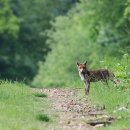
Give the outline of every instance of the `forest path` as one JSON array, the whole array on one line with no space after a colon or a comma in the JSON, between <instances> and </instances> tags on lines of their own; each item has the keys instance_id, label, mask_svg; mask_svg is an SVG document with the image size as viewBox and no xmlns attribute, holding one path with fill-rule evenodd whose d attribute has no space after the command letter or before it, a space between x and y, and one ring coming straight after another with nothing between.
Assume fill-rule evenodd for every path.
<instances>
[{"instance_id":1,"label":"forest path","mask_svg":"<svg viewBox=\"0 0 130 130\"><path fill-rule=\"evenodd\" d=\"M49 101L51 101L51 109L57 113L59 118L59 121L55 129L54 127L52 130L94 130L100 127L110 123L113 119L107 115L103 108L92 105L90 103L87 98L87 96L84 96L84 97L80 99L78 95L80 91L78 93L78 90L66 89L34 89L35 92L40 92L47 94L48 96Z\"/></svg>"}]
</instances>

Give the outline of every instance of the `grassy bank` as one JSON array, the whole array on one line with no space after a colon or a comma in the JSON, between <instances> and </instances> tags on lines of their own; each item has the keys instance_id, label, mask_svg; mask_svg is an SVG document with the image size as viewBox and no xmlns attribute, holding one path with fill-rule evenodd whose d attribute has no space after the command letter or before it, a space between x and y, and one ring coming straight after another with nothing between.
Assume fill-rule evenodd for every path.
<instances>
[{"instance_id":1,"label":"grassy bank","mask_svg":"<svg viewBox=\"0 0 130 130\"><path fill-rule=\"evenodd\" d=\"M91 91L89 97L90 101L95 104L102 106L105 106L106 111L112 116L116 118L112 125L105 127L101 128L104 130L118 130L128 128L130 128L130 104L129 106L130 100L130 90L129 88L121 89L121 86L116 87L111 83L109 83L109 87L104 85L105 84L99 83L95 83L97 84L92 84L91 89Z\"/></svg>"},{"instance_id":2,"label":"grassy bank","mask_svg":"<svg viewBox=\"0 0 130 130\"><path fill-rule=\"evenodd\" d=\"M5 81L0 81L0 129L3 130L40 130L44 128L46 128L46 130L50 129L50 128L53 124L53 116L51 117L52 112L51 111L49 108L47 97L39 97L38 98L37 94L32 93L31 89L28 87L20 83L14 82L16 83L13 83Z\"/></svg>"}]
</instances>

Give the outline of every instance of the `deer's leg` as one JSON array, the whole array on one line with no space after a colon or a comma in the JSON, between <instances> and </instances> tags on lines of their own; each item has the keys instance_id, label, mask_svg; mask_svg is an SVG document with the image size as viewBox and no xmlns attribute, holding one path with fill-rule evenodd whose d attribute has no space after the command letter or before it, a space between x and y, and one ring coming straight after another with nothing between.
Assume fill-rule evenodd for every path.
<instances>
[{"instance_id":1,"label":"deer's leg","mask_svg":"<svg viewBox=\"0 0 130 130\"><path fill-rule=\"evenodd\" d=\"M85 94L88 95L89 93L90 86L90 82L89 81L85 81Z\"/></svg>"}]
</instances>

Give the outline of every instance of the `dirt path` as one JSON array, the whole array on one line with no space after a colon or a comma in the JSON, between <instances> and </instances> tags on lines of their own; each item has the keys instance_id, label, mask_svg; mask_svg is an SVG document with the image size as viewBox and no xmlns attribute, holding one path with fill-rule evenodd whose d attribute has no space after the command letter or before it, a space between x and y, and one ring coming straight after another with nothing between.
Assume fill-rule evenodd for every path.
<instances>
[{"instance_id":1,"label":"dirt path","mask_svg":"<svg viewBox=\"0 0 130 130\"><path fill-rule=\"evenodd\" d=\"M87 100L87 97L85 97L81 99L79 99L78 94L78 92L74 90L62 89L35 89L35 91L39 91L47 94L49 99L52 103L52 109L58 113L60 119L59 120L58 128L60 130L94 130L104 125L104 123L101 123L98 124L96 120L99 122L100 117L101 119L100 123L108 118L108 117L102 108L100 107L90 105ZM53 129L53 130L57 130L57 129ZM94 123L96 124L93 124Z\"/></svg>"}]
</instances>

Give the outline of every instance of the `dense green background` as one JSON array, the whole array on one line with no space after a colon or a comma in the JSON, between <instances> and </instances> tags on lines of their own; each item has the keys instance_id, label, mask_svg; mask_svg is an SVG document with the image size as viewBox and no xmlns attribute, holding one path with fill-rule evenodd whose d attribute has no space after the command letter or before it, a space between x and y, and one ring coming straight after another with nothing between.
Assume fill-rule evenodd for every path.
<instances>
[{"instance_id":1,"label":"dense green background","mask_svg":"<svg viewBox=\"0 0 130 130\"><path fill-rule=\"evenodd\" d=\"M33 85L40 87L43 86L53 86L57 87L66 86L78 86L77 82L79 78L76 68L76 61L83 62L88 59L88 69L99 68L108 68L114 72L118 78L128 78L129 76L128 72L130 71L129 69L130 57L129 58L130 50L130 32L129 34L130 28L130 6L129 1L125 0L114 0L116 1L111 0L107 1L99 0L81 0L74 8L70 9L66 16L60 16L56 17L56 21L52 23L52 28L48 31L47 35L48 37L47 42L50 46L52 50L46 57L46 62L40 62L39 67L38 75L34 79Z\"/></svg>"},{"instance_id":2,"label":"dense green background","mask_svg":"<svg viewBox=\"0 0 130 130\"><path fill-rule=\"evenodd\" d=\"M25 79L29 80L33 78L37 71L38 67L37 65L40 60L44 61L47 53L50 49L49 45L45 42L47 38L46 33L46 29L50 29L51 27L50 21L55 19L55 17L60 15L64 15L67 13L68 9L70 9L76 1L77 0L57 0L53 1L43 0L10 0L0 0L0 78L16 80L21 80Z\"/></svg>"},{"instance_id":3,"label":"dense green background","mask_svg":"<svg viewBox=\"0 0 130 130\"><path fill-rule=\"evenodd\" d=\"M65 86L74 84L79 78L77 74L76 66L75 64L77 60L82 62L87 59L88 61L89 68L98 68L100 67L109 68L115 72L118 77L128 79L129 75L130 49L130 0L105 0L107 1L99 0L57 0L53 1L49 0L33 0L35 1L27 0L0 0L0 78L3 79L19 80L32 81L34 86Z\"/></svg>"}]
</instances>

